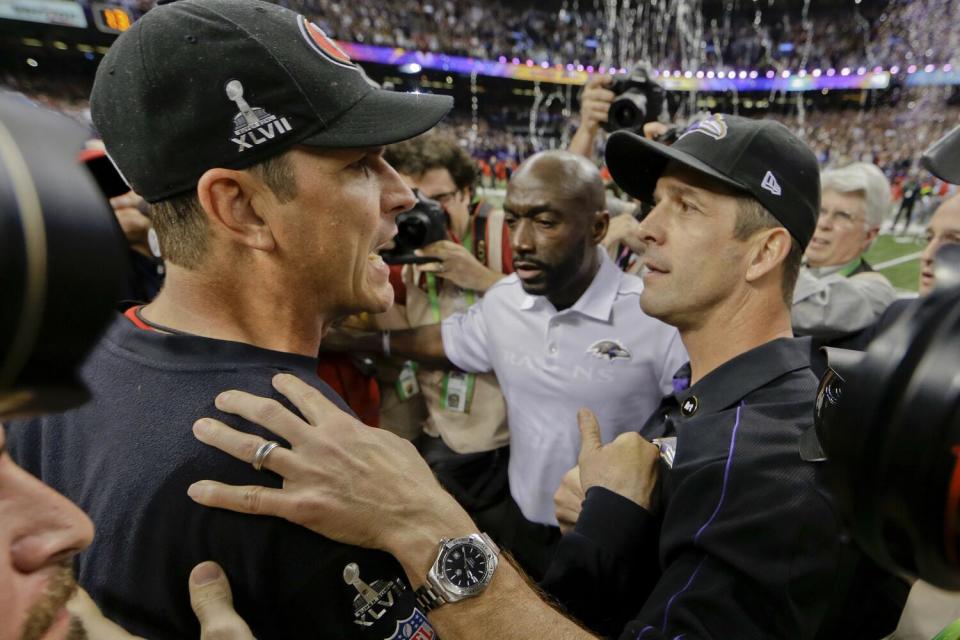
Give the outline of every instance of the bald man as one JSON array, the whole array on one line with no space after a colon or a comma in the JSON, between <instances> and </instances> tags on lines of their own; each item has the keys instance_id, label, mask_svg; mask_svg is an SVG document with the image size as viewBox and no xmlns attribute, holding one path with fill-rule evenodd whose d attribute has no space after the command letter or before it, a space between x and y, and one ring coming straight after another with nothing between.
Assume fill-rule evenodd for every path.
<instances>
[{"instance_id":1,"label":"bald man","mask_svg":"<svg viewBox=\"0 0 960 640\"><path fill-rule=\"evenodd\" d=\"M548 151L529 158L513 175L503 207L510 232L515 273L494 284L477 305L438 324L392 333L388 342L370 334L360 339L361 348L385 351L426 364L453 366L467 373L495 372L506 399L510 434L510 498L476 519L537 578L545 567L559 535L552 498L566 472L575 465L580 444L577 411L586 406L598 415L604 443L627 431L638 429L672 388L672 375L687 359L676 329L646 315L638 306L643 284L639 278L622 273L599 247L608 225L603 184L597 168L585 158L565 151Z\"/></svg>"}]
</instances>

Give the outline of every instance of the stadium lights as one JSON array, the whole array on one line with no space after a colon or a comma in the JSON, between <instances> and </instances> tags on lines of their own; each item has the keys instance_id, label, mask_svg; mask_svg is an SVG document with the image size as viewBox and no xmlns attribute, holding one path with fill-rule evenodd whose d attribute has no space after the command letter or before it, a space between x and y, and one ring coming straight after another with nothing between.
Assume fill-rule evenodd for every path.
<instances>
[{"instance_id":1,"label":"stadium lights","mask_svg":"<svg viewBox=\"0 0 960 640\"><path fill-rule=\"evenodd\" d=\"M693 77L693 72L688 70L689 71L684 72L684 77L689 79Z\"/></svg>"},{"instance_id":2,"label":"stadium lights","mask_svg":"<svg viewBox=\"0 0 960 640\"><path fill-rule=\"evenodd\" d=\"M845 67L841 69L841 76L848 76L850 73L850 69L846 67Z\"/></svg>"},{"instance_id":3,"label":"stadium lights","mask_svg":"<svg viewBox=\"0 0 960 640\"><path fill-rule=\"evenodd\" d=\"M948 73L952 71L952 64L948 63L943 66L943 71Z\"/></svg>"},{"instance_id":4,"label":"stadium lights","mask_svg":"<svg viewBox=\"0 0 960 640\"><path fill-rule=\"evenodd\" d=\"M912 64L907 68L907 73L910 74L914 74L917 70L917 66Z\"/></svg>"},{"instance_id":5,"label":"stadium lights","mask_svg":"<svg viewBox=\"0 0 960 640\"><path fill-rule=\"evenodd\" d=\"M747 73L745 70L741 70L738 75L739 78L742 79L746 79L747 77Z\"/></svg>"},{"instance_id":6,"label":"stadium lights","mask_svg":"<svg viewBox=\"0 0 960 640\"><path fill-rule=\"evenodd\" d=\"M550 66L549 62L545 60L546 61L541 62L540 66L545 69L548 69Z\"/></svg>"},{"instance_id":7,"label":"stadium lights","mask_svg":"<svg viewBox=\"0 0 960 640\"><path fill-rule=\"evenodd\" d=\"M417 74L422 70L422 66L418 63L414 62L410 62L402 65L397 68L401 73L408 74Z\"/></svg>"},{"instance_id":8,"label":"stadium lights","mask_svg":"<svg viewBox=\"0 0 960 640\"><path fill-rule=\"evenodd\" d=\"M515 65L519 65L520 63L520 62L519 58L514 57L511 62Z\"/></svg>"},{"instance_id":9,"label":"stadium lights","mask_svg":"<svg viewBox=\"0 0 960 640\"><path fill-rule=\"evenodd\" d=\"M897 66L892 66L890 69L890 73L896 75L894 74L898 74L900 72L900 68Z\"/></svg>"},{"instance_id":10,"label":"stadium lights","mask_svg":"<svg viewBox=\"0 0 960 640\"><path fill-rule=\"evenodd\" d=\"M711 70L707 72L706 77L710 79L713 79L715 76L716 75L714 71Z\"/></svg>"},{"instance_id":11,"label":"stadium lights","mask_svg":"<svg viewBox=\"0 0 960 640\"><path fill-rule=\"evenodd\" d=\"M705 75L703 71L702 70L698 70L696 73L696 77L699 79L703 79Z\"/></svg>"},{"instance_id":12,"label":"stadium lights","mask_svg":"<svg viewBox=\"0 0 960 640\"><path fill-rule=\"evenodd\" d=\"M925 66L924 71L927 73L931 73L935 70L935 66L933 64L929 64Z\"/></svg>"},{"instance_id":13,"label":"stadium lights","mask_svg":"<svg viewBox=\"0 0 960 640\"><path fill-rule=\"evenodd\" d=\"M781 77L785 79L790 77L791 76L791 72L789 70L785 70L781 73Z\"/></svg>"},{"instance_id":14,"label":"stadium lights","mask_svg":"<svg viewBox=\"0 0 960 640\"><path fill-rule=\"evenodd\" d=\"M820 77L822 73L821 69L817 68L815 69L814 69L812 73L813 77Z\"/></svg>"},{"instance_id":15,"label":"stadium lights","mask_svg":"<svg viewBox=\"0 0 960 640\"><path fill-rule=\"evenodd\" d=\"M772 70L768 70L766 74L766 78L771 79L773 79L776 75L776 73Z\"/></svg>"},{"instance_id":16,"label":"stadium lights","mask_svg":"<svg viewBox=\"0 0 960 640\"><path fill-rule=\"evenodd\" d=\"M758 76L759 75L757 71L756 70L752 70L751 72L750 70L749 77L752 79L756 79Z\"/></svg>"},{"instance_id":17,"label":"stadium lights","mask_svg":"<svg viewBox=\"0 0 960 640\"><path fill-rule=\"evenodd\" d=\"M883 72L883 68L880 66L878 66L874 68L873 72L876 74L882 73Z\"/></svg>"},{"instance_id":18,"label":"stadium lights","mask_svg":"<svg viewBox=\"0 0 960 640\"><path fill-rule=\"evenodd\" d=\"M828 77L832 77L834 76L836 72L835 69L831 68L829 70L828 68L827 75Z\"/></svg>"},{"instance_id":19,"label":"stadium lights","mask_svg":"<svg viewBox=\"0 0 960 640\"><path fill-rule=\"evenodd\" d=\"M39 64L35 59L31 58L27 58L26 61L27 65L33 68L38 68Z\"/></svg>"},{"instance_id":20,"label":"stadium lights","mask_svg":"<svg viewBox=\"0 0 960 640\"><path fill-rule=\"evenodd\" d=\"M860 76L864 75L866 73L866 69L863 67L861 67L857 69L857 75Z\"/></svg>"}]
</instances>

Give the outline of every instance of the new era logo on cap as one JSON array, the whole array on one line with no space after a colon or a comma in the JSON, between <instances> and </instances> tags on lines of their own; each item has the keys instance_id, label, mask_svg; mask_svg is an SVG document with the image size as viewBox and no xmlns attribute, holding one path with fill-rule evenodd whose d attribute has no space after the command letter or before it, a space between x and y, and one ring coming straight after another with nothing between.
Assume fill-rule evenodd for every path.
<instances>
[{"instance_id":1,"label":"new era logo on cap","mask_svg":"<svg viewBox=\"0 0 960 640\"><path fill-rule=\"evenodd\" d=\"M761 183L761 187L776 196L782 196L782 191L781 187L774 176L771 171L767 171Z\"/></svg>"}]
</instances>

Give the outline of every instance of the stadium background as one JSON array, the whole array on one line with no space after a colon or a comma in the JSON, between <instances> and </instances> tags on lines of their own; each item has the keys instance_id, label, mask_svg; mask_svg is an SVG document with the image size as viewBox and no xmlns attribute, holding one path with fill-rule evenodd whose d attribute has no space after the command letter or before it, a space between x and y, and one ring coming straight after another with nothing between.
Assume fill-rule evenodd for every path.
<instances>
[{"instance_id":1,"label":"stadium background","mask_svg":"<svg viewBox=\"0 0 960 640\"><path fill-rule=\"evenodd\" d=\"M780 119L809 143L825 167L862 159L877 163L893 182L894 217L906 186L915 183L920 191L912 225L904 233L890 234L889 225L866 257L903 292L915 291L925 219L950 190L916 165L921 150L960 121L960 34L957 0L553 0L535 2L496 0L384 0L369 3L332 0L278 0L316 21L377 81L397 89L454 95L457 107L446 122L482 167L485 195L496 202L513 167L535 151L566 146L577 125L579 88L592 73L619 74L639 59L649 63L668 91L670 119L681 122L702 109ZM0 85L89 123L87 97L96 67L115 36L154 5L152 0L0 0Z\"/></svg>"}]
</instances>

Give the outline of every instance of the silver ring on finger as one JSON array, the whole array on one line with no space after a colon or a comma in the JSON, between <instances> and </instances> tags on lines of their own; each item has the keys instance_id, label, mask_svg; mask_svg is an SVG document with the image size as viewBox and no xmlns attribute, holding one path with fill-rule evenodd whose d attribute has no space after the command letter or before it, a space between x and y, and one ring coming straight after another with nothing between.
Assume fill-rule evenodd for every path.
<instances>
[{"instance_id":1,"label":"silver ring on finger","mask_svg":"<svg viewBox=\"0 0 960 640\"><path fill-rule=\"evenodd\" d=\"M265 441L256 451L253 457L251 464L256 471L260 471L268 455L276 448L280 446L276 441Z\"/></svg>"}]
</instances>

